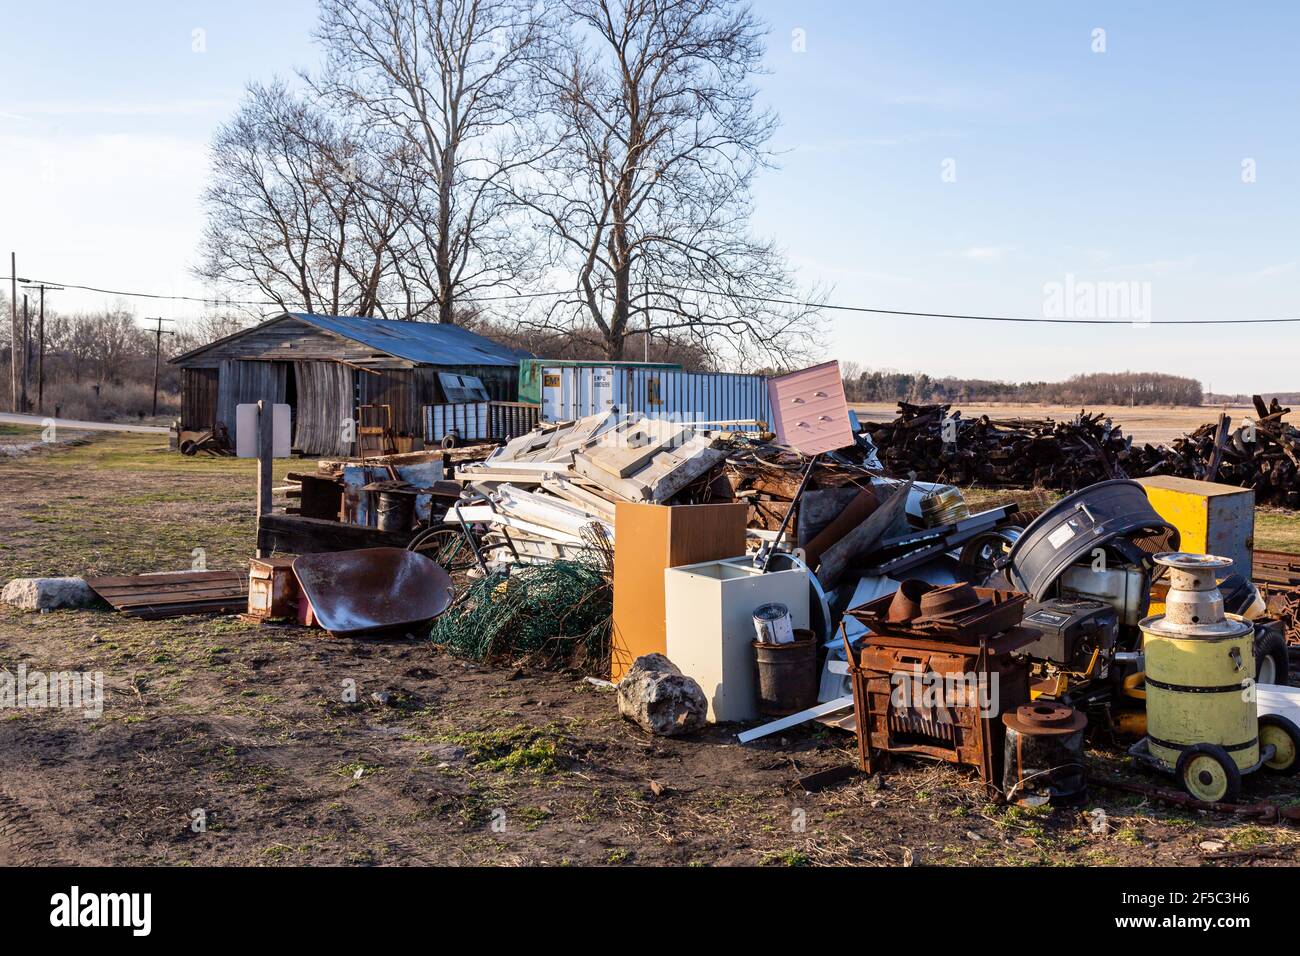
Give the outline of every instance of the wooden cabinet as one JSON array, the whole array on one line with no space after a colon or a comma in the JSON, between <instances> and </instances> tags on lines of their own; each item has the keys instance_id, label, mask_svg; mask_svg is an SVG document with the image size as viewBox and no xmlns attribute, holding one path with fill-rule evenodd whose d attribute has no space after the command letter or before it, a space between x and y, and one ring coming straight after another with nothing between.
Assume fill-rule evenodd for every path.
<instances>
[{"instance_id":1,"label":"wooden cabinet","mask_svg":"<svg viewBox=\"0 0 1300 956\"><path fill-rule=\"evenodd\" d=\"M618 682L638 655L667 652L664 588L664 572L667 568L744 555L748 506L743 502L670 506L625 502L617 502L615 516L615 545L613 631L610 680Z\"/></svg>"}]
</instances>

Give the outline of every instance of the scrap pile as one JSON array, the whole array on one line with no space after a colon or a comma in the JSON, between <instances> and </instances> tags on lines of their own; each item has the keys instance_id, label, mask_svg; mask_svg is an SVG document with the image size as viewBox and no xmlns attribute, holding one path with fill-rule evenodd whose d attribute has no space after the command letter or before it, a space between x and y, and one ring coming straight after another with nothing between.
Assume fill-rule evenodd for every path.
<instances>
[{"instance_id":1,"label":"scrap pile","mask_svg":"<svg viewBox=\"0 0 1300 956\"><path fill-rule=\"evenodd\" d=\"M492 561L506 563L580 559L589 550L582 534L594 524L608 541L613 539L615 503L622 501L680 504L710 499L711 474L725 457L716 434L676 423L643 418L630 420L611 412L563 423L545 425L511 441L479 463L456 469L456 476L480 497L453 509L460 521L488 526L484 541Z\"/></svg>"},{"instance_id":2,"label":"scrap pile","mask_svg":"<svg viewBox=\"0 0 1300 956\"><path fill-rule=\"evenodd\" d=\"M1171 446L1146 446L1135 450L1130 470L1136 475L1167 474L1254 488L1257 503L1270 503L1292 508L1300 508L1300 430L1281 420L1291 409L1281 407L1276 400L1267 405L1260 396L1254 396L1257 419L1234 428L1226 415L1217 423L1207 423L1189 435L1174 441Z\"/></svg>"},{"instance_id":3,"label":"scrap pile","mask_svg":"<svg viewBox=\"0 0 1300 956\"><path fill-rule=\"evenodd\" d=\"M1131 442L1111 420L1100 413L1081 413L1069 421L1017 419L963 418L959 412L950 414L951 404L921 405L899 402L900 417L889 423L866 424L888 473L899 475L914 473L919 478L962 485L1041 487L1069 492L1102 480L1125 476L1122 463L1130 456Z\"/></svg>"},{"instance_id":4,"label":"scrap pile","mask_svg":"<svg viewBox=\"0 0 1300 956\"><path fill-rule=\"evenodd\" d=\"M1287 642L1294 649L1300 649L1300 555L1285 552L1256 550L1253 555L1253 579L1258 585L1265 600L1268 613L1283 623Z\"/></svg>"}]
</instances>

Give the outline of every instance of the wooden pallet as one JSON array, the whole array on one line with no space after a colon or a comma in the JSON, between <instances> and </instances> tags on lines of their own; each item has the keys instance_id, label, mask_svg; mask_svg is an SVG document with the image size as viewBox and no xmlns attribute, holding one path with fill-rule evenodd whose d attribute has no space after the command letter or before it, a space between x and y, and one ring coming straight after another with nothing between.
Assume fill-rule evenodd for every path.
<instances>
[{"instance_id":1,"label":"wooden pallet","mask_svg":"<svg viewBox=\"0 0 1300 956\"><path fill-rule=\"evenodd\" d=\"M189 614L238 612L248 610L248 584L246 574L234 571L195 571L173 573L89 578L87 585L116 610L132 617L152 620Z\"/></svg>"}]
</instances>

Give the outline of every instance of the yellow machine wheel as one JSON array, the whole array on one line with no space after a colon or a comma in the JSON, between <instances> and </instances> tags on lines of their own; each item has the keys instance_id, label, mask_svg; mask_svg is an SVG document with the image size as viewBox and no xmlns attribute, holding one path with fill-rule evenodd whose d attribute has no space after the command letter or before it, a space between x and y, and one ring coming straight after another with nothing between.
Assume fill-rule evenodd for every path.
<instances>
[{"instance_id":1,"label":"yellow machine wheel","mask_svg":"<svg viewBox=\"0 0 1300 956\"><path fill-rule=\"evenodd\" d=\"M1259 717L1259 741L1261 746L1272 744L1275 748L1274 758L1263 764L1264 769L1280 774L1289 775L1296 773L1300 767L1300 730L1295 723L1283 716L1276 714L1270 714Z\"/></svg>"},{"instance_id":2,"label":"yellow machine wheel","mask_svg":"<svg viewBox=\"0 0 1300 956\"><path fill-rule=\"evenodd\" d=\"M1186 791L1195 799L1215 803L1222 802L1233 803L1239 799L1241 784L1241 773L1236 763L1226 750L1216 744L1195 744L1184 750L1178 759L1176 767L1176 776Z\"/></svg>"}]
</instances>

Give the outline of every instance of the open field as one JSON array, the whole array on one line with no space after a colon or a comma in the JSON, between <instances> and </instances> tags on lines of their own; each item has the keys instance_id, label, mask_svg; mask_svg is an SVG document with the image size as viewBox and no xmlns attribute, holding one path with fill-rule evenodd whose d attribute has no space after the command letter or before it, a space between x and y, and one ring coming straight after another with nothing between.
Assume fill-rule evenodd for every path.
<instances>
[{"instance_id":1,"label":"open field","mask_svg":"<svg viewBox=\"0 0 1300 956\"><path fill-rule=\"evenodd\" d=\"M1208 422L1215 422L1221 411L1226 411L1237 424L1246 416L1255 417L1255 412L1252 406L1205 406L1197 407L1177 406L1086 406L1087 413L1105 412L1121 425L1124 433L1140 443L1166 444ZM1070 419L1080 411L1079 407L1041 404L968 403L953 405L967 419L987 415L993 418ZM898 414L896 403L852 404L861 421L892 421ZM1295 420L1293 415L1286 420Z\"/></svg>"},{"instance_id":2,"label":"open field","mask_svg":"<svg viewBox=\"0 0 1300 956\"><path fill-rule=\"evenodd\" d=\"M142 622L99 611L28 614L4 606L0 611L0 664L10 669L103 671L107 698L101 719L62 710L0 710L0 863L147 864L814 864L818 863L1200 865L1210 839L1233 849L1300 842L1300 831L1184 812L1098 789L1090 806L1106 816L994 807L970 774L944 765L900 762L884 777L860 778L815 795L790 790L799 775L850 763L855 751L852 735L818 727L745 748L726 726L686 739L653 738L618 717L613 697L572 674L486 668L449 657L423 640L347 641L295 627L259 627L229 615ZM96 435L86 443L0 460L0 580L21 576L186 569L200 547L210 568L243 568L253 548L252 462L170 455L155 435ZM1245 787L1250 799L1295 800L1294 782L1256 776ZM1118 756L1094 750L1094 771L1147 780ZM206 831L190 827L199 810L206 814ZM356 702L343 699L347 681L356 682ZM276 478L302 464L280 461Z\"/></svg>"}]
</instances>

